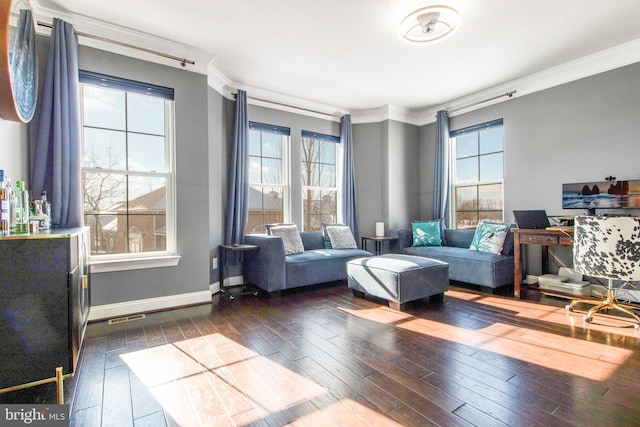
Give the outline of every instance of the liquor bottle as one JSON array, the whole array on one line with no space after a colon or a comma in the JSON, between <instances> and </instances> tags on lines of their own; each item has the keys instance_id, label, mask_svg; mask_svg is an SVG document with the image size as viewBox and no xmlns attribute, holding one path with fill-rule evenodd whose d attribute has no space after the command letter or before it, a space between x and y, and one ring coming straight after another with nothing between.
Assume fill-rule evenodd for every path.
<instances>
[{"instance_id":1,"label":"liquor bottle","mask_svg":"<svg viewBox=\"0 0 640 427\"><path fill-rule=\"evenodd\" d=\"M47 220L44 228L46 229L50 229L51 227L51 205L47 200L47 194L46 190L42 190L41 193L41 201L43 214L45 215Z\"/></svg>"},{"instance_id":2,"label":"liquor bottle","mask_svg":"<svg viewBox=\"0 0 640 427\"><path fill-rule=\"evenodd\" d=\"M15 192L12 187L11 182L9 177L5 177L5 189L8 193L9 203L10 207L9 208L10 213L9 224L10 234L15 232L16 223L15 221L16 217L15 213L16 209L16 201Z\"/></svg>"},{"instance_id":3,"label":"liquor bottle","mask_svg":"<svg viewBox=\"0 0 640 427\"><path fill-rule=\"evenodd\" d=\"M37 221L38 225L38 230L44 230L49 228L49 219L44 213L43 209L42 200L33 200L34 209L34 213L29 217L29 223Z\"/></svg>"},{"instance_id":4,"label":"liquor bottle","mask_svg":"<svg viewBox=\"0 0 640 427\"><path fill-rule=\"evenodd\" d=\"M29 211L30 207L28 190L25 189L24 181L16 181L15 200L15 234L29 234Z\"/></svg>"},{"instance_id":5,"label":"liquor bottle","mask_svg":"<svg viewBox=\"0 0 640 427\"><path fill-rule=\"evenodd\" d=\"M10 202L9 191L7 187L4 178L4 170L0 170L0 236L9 235L10 231L10 217L11 213L10 208Z\"/></svg>"}]
</instances>

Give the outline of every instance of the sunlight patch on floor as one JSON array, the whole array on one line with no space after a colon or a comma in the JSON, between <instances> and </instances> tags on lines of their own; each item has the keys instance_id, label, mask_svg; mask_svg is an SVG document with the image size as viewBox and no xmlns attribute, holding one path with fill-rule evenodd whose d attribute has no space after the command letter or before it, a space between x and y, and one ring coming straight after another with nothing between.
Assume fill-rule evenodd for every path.
<instances>
[{"instance_id":1,"label":"sunlight patch on floor","mask_svg":"<svg viewBox=\"0 0 640 427\"><path fill-rule=\"evenodd\" d=\"M479 348L518 360L551 368L574 375L600 381L605 380L611 376L624 360L634 353L630 350L613 347L607 345L530 329L499 323L495 323L479 330L472 330L419 318L415 318L409 321L396 325L397 327L449 341ZM614 364L613 360L621 360Z\"/></svg>"},{"instance_id":2,"label":"sunlight patch on floor","mask_svg":"<svg viewBox=\"0 0 640 427\"><path fill-rule=\"evenodd\" d=\"M495 308L521 318L541 320L560 325L608 332L612 332L612 328L615 328L615 333L617 334L640 338L633 328L634 321L631 317L611 315L600 313L595 316L593 322L589 324L584 323L582 319L587 310L583 310L581 305L575 312L568 312L562 307L533 303L529 301L519 300L509 298L490 296L481 296L481 298L475 299L474 302ZM466 299L463 292L450 291L445 295L459 299ZM583 305L588 309L591 305ZM567 300L567 305L570 301L571 300Z\"/></svg>"},{"instance_id":3,"label":"sunlight patch on floor","mask_svg":"<svg viewBox=\"0 0 640 427\"><path fill-rule=\"evenodd\" d=\"M123 354L122 359L179 426L199 418L202 425L229 424L236 417L241 417L243 423L256 421L302 402L327 393L326 389L223 335L217 333Z\"/></svg>"},{"instance_id":4,"label":"sunlight patch on floor","mask_svg":"<svg viewBox=\"0 0 640 427\"><path fill-rule=\"evenodd\" d=\"M340 309L360 318L384 324L394 324L396 327L440 339L482 349L514 359L547 367L570 374L599 381L606 380L634 353L630 350L591 341L588 329L586 338L575 338L561 334L536 330L526 327L497 322L485 326L478 312L478 320L480 327L476 329L451 325L415 316L382 306L368 309ZM570 326L569 333L576 328L574 314L566 314L563 308L543 305L524 301L452 291L448 291L445 297L472 300L476 303L492 306L510 316L542 321L551 324ZM472 320L475 314L471 309L468 314Z\"/></svg>"},{"instance_id":5,"label":"sunlight patch on floor","mask_svg":"<svg viewBox=\"0 0 640 427\"><path fill-rule=\"evenodd\" d=\"M323 427L332 425L339 426L390 426L390 427L402 425L383 415L351 399L343 399L324 408L299 418L294 425Z\"/></svg>"},{"instance_id":6,"label":"sunlight patch on floor","mask_svg":"<svg viewBox=\"0 0 640 427\"><path fill-rule=\"evenodd\" d=\"M379 307L371 309L350 309L342 307L338 308L345 312L359 317L365 319L374 321L378 323L391 324L414 317L412 315L395 310L385 307Z\"/></svg>"}]
</instances>

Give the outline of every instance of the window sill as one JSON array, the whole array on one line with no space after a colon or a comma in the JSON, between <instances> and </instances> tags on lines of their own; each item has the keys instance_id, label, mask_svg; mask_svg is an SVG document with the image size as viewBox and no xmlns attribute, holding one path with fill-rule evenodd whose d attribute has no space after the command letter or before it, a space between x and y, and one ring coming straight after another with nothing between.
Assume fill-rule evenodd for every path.
<instances>
[{"instance_id":1,"label":"window sill","mask_svg":"<svg viewBox=\"0 0 640 427\"><path fill-rule=\"evenodd\" d=\"M177 255L166 256L146 258L128 259L101 261L92 261L90 265L91 267L91 273L101 273L117 271L121 271L143 269L165 267L177 266L181 257Z\"/></svg>"}]
</instances>

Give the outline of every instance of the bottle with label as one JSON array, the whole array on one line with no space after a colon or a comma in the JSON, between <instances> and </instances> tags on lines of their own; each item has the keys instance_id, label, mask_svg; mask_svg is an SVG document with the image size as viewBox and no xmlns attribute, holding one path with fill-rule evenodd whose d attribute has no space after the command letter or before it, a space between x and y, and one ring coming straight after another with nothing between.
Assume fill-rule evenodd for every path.
<instances>
[{"instance_id":1,"label":"bottle with label","mask_svg":"<svg viewBox=\"0 0 640 427\"><path fill-rule=\"evenodd\" d=\"M15 228L16 224L15 220L16 218L15 212L16 206L16 201L15 192L13 189L9 178L5 176L5 190L7 191L9 200L9 206L10 204L9 210L10 214L9 223L10 234L11 233L15 232Z\"/></svg>"},{"instance_id":2,"label":"bottle with label","mask_svg":"<svg viewBox=\"0 0 640 427\"><path fill-rule=\"evenodd\" d=\"M29 222L38 222L37 229L40 230L44 230L49 228L49 220L47 216L43 212L42 200L33 200L34 208L34 214L29 217Z\"/></svg>"},{"instance_id":3,"label":"bottle with label","mask_svg":"<svg viewBox=\"0 0 640 427\"><path fill-rule=\"evenodd\" d=\"M46 216L47 220L44 228L46 229L50 229L51 227L51 205L47 200L47 194L46 190L42 190L41 193L41 201L43 214Z\"/></svg>"},{"instance_id":4,"label":"bottle with label","mask_svg":"<svg viewBox=\"0 0 640 427\"><path fill-rule=\"evenodd\" d=\"M10 217L11 213L10 208L10 201L9 192L4 179L4 170L0 170L0 236L9 235L10 231Z\"/></svg>"},{"instance_id":5,"label":"bottle with label","mask_svg":"<svg viewBox=\"0 0 640 427\"><path fill-rule=\"evenodd\" d=\"M30 213L29 211L30 207L28 190L26 190L24 181L16 181L15 200L15 234L29 234L29 217Z\"/></svg>"}]
</instances>

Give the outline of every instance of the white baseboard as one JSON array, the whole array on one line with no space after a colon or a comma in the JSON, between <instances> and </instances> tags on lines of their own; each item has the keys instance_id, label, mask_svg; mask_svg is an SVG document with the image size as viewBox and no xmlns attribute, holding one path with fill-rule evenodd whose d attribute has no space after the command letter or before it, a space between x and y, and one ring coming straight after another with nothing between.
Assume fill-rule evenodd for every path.
<instances>
[{"instance_id":1,"label":"white baseboard","mask_svg":"<svg viewBox=\"0 0 640 427\"><path fill-rule=\"evenodd\" d=\"M89 317L89 321L99 320L139 313L159 310L201 303L210 302L212 293L211 289L197 292L161 297L130 301L119 303L100 305L91 307Z\"/></svg>"},{"instance_id":2,"label":"white baseboard","mask_svg":"<svg viewBox=\"0 0 640 427\"><path fill-rule=\"evenodd\" d=\"M242 285L244 280L242 276L233 276L225 278L225 282L224 285L228 287L229 286L233 286ZM216 293L220 290L220 283L219 281L210 285L210 289L212 295Z\"/></svg>"}]
</instances>

